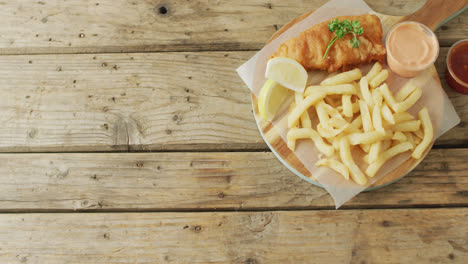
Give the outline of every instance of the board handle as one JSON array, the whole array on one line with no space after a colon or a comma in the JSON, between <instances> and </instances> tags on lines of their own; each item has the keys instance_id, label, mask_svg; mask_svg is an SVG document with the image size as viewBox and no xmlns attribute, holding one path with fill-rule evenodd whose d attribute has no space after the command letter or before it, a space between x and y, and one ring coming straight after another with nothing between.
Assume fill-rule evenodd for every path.
<instances>
[{"instance_id":1,"label":"board handle","mask_svg":"<svg viewBox=\"0 0 468 264\"><path fill-rule=\"evenodd\" d=\"M460 13L468 7L468 0L427 0L427 2L418 10L414 13L407 16L403 18L403 21L407 21L407 20L419 22L425 25L429 28L434 31L437 27Z\"/></svg>"}]
</instances>

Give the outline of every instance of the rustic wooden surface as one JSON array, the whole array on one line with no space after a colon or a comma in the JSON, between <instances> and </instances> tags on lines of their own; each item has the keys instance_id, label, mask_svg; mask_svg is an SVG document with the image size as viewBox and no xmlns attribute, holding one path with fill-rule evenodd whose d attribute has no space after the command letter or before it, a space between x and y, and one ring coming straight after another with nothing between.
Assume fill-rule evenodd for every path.
<instances>
[{"instance_id":1,"label":"rustic wooden surface","mask_svg":"<svg viewBox=\"0 0 468 264\"><path fill-rule=\"evenodd\" d=\"M117 0L111 1L85 0L78 2L62 0L46 1L25 0L21 1L5 1L1 3L0 14L7 26L0 27L0 52L4 54L71 53L166 51L259 50L265 42L279 27L308 10L314 9L327 2L326 0L296 1L266 0L235 0L221 1L217 0L195 1L178 0L166 1L141 1ZM378 12L394 15L409 15L425 4L425 0L389 0L368 1L369 6ZM448 45L468 35L468 14L464 13L436 32L443 45Z\"/></svg>"},{"instance_id":2,"label":"rustic wooden surface","mask_svg":"<svg viewBox=\"0 0 468 264\"><path fill-rule=\"evenodd\" d=\"M207 52L100 54L28 55L0 56L0 120L4 124L0 129L0 152L117 151L140 150L268 150L259 133L253 116L249 92L234 70L238 66L253 55L252 51L242 52ZM449 48L442 48L436 64L443 85L462 120L462 124L451 130L437 141L435 145L448 146L468 146L468 136L465 125L468 121L468 97L457 93L448 88L444 79L445 59Z\"/></svg>"},{"instance_id":3,"label":"rustic wooden surface","mask_svg":"<svg viewBox=\"0 0 468 264\"><path fill-rule=\"evenodd\" d=\"M319 209L334 209L334 203L326 191L305 182L291 172L280 163L271 152L227 152L183 153L108 153L28 154L0 154L0 212L57 211L127 211L132 210L169 211L206 210L210 209L237 210ZM362 193L345 204L343 208L387 208L441 206L468 206L468 165L465 161L468 154L468 149L434 149L411 174L396 183L377 191Z\"/></svg>"},{"instance_id":4,"label":"rustic wooden surface","mask_svg":"<svg viewBox=\"0 0 468 264\"><path fill-rule=\"evenodd\" d=\"M227 212L181 213L119 213L75 214L0 214L0 237L3 244L0 258L3 263L227 263L401 263L465 263L468 256L468 229L466 223L468 219L468 208L463 208L441 209L352 210L332 211Z\"/></svg>"},{"instance_id":5,"label":"rustic wooden surface","mask_svg":"<svg viewBox=\"0 0 468 264\"><path fill-rule=\"evenodd\" d=\"M308 184L287 170L268 149L258 131L251 110L250 93L234 70L262 47L275 31L295 17L326 2L322 0L296 1L235 0L107 1L24 0L0 2L0 122L0 263L332 263L465 263L468 256L468 166L465 159L468 154L468 98L449 89L444 81L445 59L449 45L468 36L468 11L463 13L437 30L442 52L435 64L445 89L463 122L440 138L426 158L409 176L380 190L360 194L335 212L332 199L324 190ZM425 0L366 1L372 9L382 13L401 16L413 13L424 4Z\"/></svg>"}]
</instances>

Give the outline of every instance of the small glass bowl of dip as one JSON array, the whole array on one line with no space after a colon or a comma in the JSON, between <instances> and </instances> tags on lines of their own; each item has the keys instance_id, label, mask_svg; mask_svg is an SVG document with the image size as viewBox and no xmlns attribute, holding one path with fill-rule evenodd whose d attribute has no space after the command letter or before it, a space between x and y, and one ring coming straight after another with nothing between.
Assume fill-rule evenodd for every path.
<instances>
[{"instance_id":1,"label":"small glass bowl of dip","mask_svg":"<svg viewBox=\"0 0 468 264\"><path fill-rule=\"evenodd\" d=\"M439 54L439 44L436 35L427 27L420 23L412 21L407 21L396 24L388 31L385 42L387 53L387 62L392 71L403 77L413 77L417 75L422 71L426 69L434 63Z\"/></svg>"},{"instance_id":2,"label":"small glass bowl of dip","mask_svg":"<svg viewBox=\"0 0 468 264\"><path fill-rule=\"evenodd\" d=\"M450 48L446 59L446 63L447 67L445 75L446 76L446 80L450 87L456 91L463 94L468 94L468 39L464 39L457 42Z\"/></svg>"}]
</instances>

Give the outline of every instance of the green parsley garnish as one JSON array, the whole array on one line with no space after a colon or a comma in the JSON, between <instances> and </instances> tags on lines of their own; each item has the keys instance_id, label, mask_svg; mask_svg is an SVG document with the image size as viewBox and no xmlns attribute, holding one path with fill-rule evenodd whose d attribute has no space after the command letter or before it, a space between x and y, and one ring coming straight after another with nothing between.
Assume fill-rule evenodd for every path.
<instances>
[{"instance_id":1,"label":"green parsley garnish","mask_svg":"<svg viewBox=\"0 0 468 264\"><path fill-rule=\"evenodd\" d=\"M358 20L352 21L351 22L345 19L341 22L338 21L338 19L334 19L328 24L328 28L330 32L334 32L335 35L330 41L323 57L324 60L330 48L334 43L338 39L342 39L346 34L352 33L353 37L350 41L353 48L359 47L361 43L357 38L357 35L361 35L364 32Z\"/></svg>"}]
</instances>

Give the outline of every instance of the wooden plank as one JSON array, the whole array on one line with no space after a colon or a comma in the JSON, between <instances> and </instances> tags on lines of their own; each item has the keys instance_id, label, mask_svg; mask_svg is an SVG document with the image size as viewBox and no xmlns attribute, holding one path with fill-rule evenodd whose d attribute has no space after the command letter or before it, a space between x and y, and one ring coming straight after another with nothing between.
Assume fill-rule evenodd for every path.
<instances>
[{"instance_id":1,"label":"wooden plank","mask_svg":"<svg viewBox=\"0 0 468 264\"><path fill-rule=\"evenodd\" d=\"M132 54L0 56L0 73L3 77L0 81L0 119L4 125L0 129L0 151L97 151L128 150L129 146L133 149L156 150L192 148L197 149L265 148L253 119L248 91L234 71L235 67L253 53L242 52L233 54L217 52L204 53L148 53Z\"/></svg>"},{"instance_id":2,"label":"wooden plank","mask_svg":"<svg viewBox=\"0 0 468 264\"><path fill-rule=\"evenodd\" d=\"M254 52L189 52L183 53L93 54L71 55L38 55L0 56L0 120L4 124L0 129L0 152L87 151L166 150L197 150L268 149L259 133L252 113L249 91L235 72L235 68L254 54ZM436 142L437 145L465 146L468 142L465 126L468 121L468 97L452 92L441 80L463 122ZM443 78L445 67L444 62L448 48L443 48L437 63L438 74Z\"/></svg>"},{"instance_id":3,"label":"wooden plank","mask_svg":"<svg viewBox=\"0 0 468 264\"><path fill-rule=\"evenodd\" d=\"M214 209L237 210L306 209L327 209L334 208L334 204L327 192L304 181L292 173L278 161L272 153L258 152L237 152L233 153L148 153L40 154L0 154L0 212L23 212L57 210L90 210L95 211L150 210L201 210ZM349 202L342 208L395 208L421 206L468 206L468 165L465 161L468 154L468 149L433 149L423 162L408 176L390 186L374 191L360 194Z\"/></svg>"},{"instance_id":4,"label":"wooden plank","mask_svg":"<svg viewBox=\"0 0 468 264\"><path fill-rule=\"evenodd\" d=\"M231 0L227 1L206 0L202 1L189 1L181 0L166 2L117 0L113 1L104 1L88 0L77 2L62 0L47 1L25 0L20 2L12 1L2 1L0 11L3 26L0 26L0 54L74 53L132 52L153 51L247 50L259 50L276 30L287 22L309 10L315 9L326 2L326 0L298 1ZM393 15L406 15L412 13L422 6L425 0L416 0L412 1L400 0L389 1L384 0L372 1L366 0L375 11ZM465 12L436 32L441 44L445 46L465 37L468 33L468 12Z\"/></svg>"},{"instance_id":5,"label":"wooden plank","mask_svg":"<svg viewBox=\"0 0 468 264\"><path fill-rule=\"evenodd\" d=\"M449 209L417 209L356 211L352 210L338 211L237 212L177 213L142 213L52 214L0 214L0 262L5 263L210 263L415 263L465 263L468 256L468 208L453 208Z\"/></svg>"}]
</instances>

